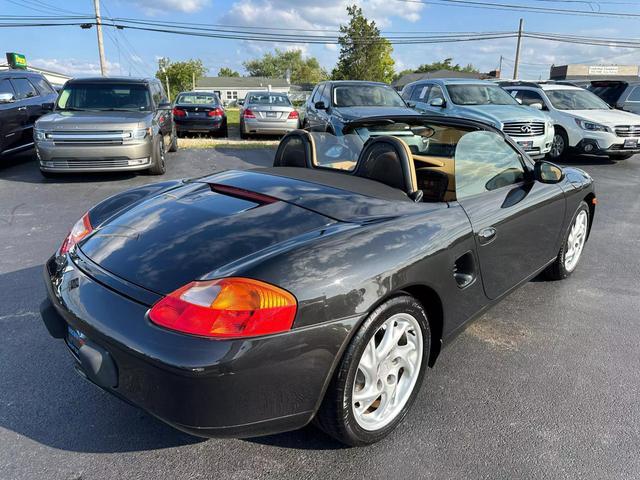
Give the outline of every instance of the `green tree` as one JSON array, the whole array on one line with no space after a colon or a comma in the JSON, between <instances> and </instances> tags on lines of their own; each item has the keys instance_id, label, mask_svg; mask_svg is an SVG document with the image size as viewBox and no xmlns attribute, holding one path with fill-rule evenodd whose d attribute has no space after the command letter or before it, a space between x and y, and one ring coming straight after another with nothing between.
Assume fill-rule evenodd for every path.
<instances>
[{"instance_id":1,"label":"green tree","mask_svg":"<svg viewBox=\"0 0 640 480\"><path fill-rule=\"evenodd\" d=\"M240 73L228 67L222 67L219 69L218 76L221 77L240 77Z\"/></svg>"},{"instance_id":2,"label":"green tree","mask_svg":"<svg viewBox=\"0 0 640 480\"><path fill-rule=\"evenodd\" d=\"M173 62L168 58L161 58L158 62L158 70L155 76L162 82L166 90L167 77L168 79L171 99L175 99L178 94L183 91L192 89L193 82L204 76L207 71L200 59L192 59L185 61Z\"/></svg>"},{"instance_id":3,"label":"green tree","mask_svg":"<svg viewBox=\"0 0 640 480\"><path fill-rule=\"evenodd\" d=\"M288 71L290 74L292 84L315 83L326 79L328 75L326 71L322 69L318 61L315 57L303 58L301 50L291 50L287 51L276 49L274 53L266 53L260 58L244 61L243 66L248 72L250 76L268 77L277 78L285 78Z\"/></svg>"},{"instance_id":4,"label":"green tree","mask_svg":"<svg viewBox=\"0 0 640 480\"><path fill-rule=\"evenodd\" d=\"M413 73L426 73L435 71L440 70L447 70L459 72L479 73L479 70L471 64L467 64L467 65L463 67L458 64L453 64L453 58L447 58L442 61L434 62L433 63L420 65Z\"/></svg>"},{"instance_id":5,"label":"green tree","mask_svg":"<svg viewBox=\"0 0 640 480\"><path fill-rule=\"evenodd\" d=\"M347 12L350 17L349 24L340 26L341 37L339 37L340 51L338 62L332 73L332 77L337 80L345 79L379 81L390 83L394 77L394 61L392 57L393 47L387 39L381 36L380 31L374 21L370 21L364 16L361 8L356 5L347 6Z\"/></svg>"}]
</instances>

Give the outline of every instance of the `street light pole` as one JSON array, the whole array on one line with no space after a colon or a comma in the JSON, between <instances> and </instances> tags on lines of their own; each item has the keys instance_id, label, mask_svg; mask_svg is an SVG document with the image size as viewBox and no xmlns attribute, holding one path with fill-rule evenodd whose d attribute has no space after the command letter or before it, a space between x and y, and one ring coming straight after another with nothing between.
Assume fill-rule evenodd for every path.
<instances>
[{"instance_id":1,"label":"street light pole","mask_svg":"<svg viewBox=\"0 0 640 480\"><path fill-rule=\"evenodd\" d=\"M517 40L517 44L515 56L513 76L514 81L518 79L518 73L520 57L521 46L523 30L523 19L521 18L519 23L519 27Z\"/></svg>"},{"instance_id":2,"label":"street light pole","mask_svg":"<svg viewBox=\"0 0 640 480\"><path fill-rule=\"evenodd\" d=\"M95 11L96 25L98 45L100 64L101 73L102 77L107 75L106 63L104 50L102 30L102 23L100 13L100 9L99 0L94 0L94 7Z\"/></svg>"}]
</instances>

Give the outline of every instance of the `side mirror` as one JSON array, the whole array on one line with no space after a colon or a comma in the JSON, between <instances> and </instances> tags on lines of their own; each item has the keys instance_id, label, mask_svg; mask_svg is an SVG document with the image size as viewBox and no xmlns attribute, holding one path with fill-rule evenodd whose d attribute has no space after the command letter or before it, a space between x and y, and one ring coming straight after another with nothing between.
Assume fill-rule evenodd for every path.
<instances>
[{"instance_id":1,"label":"side mirror","mask_svg":"<svg viewBox=\"0 0 640 480\"><path fill-rule=\"evenodd\" d=\"M12 103L16 100L15 99L14 95L10 93L0 93L0 104Z\"/></svg>"},{"instance_id":2,"label":"side mirror","mask_svg":"<svg viewBox=\"0 0 640 480\"><path fill-rule=\"evenodd\" d=\"M518 98L515 98L514 96L515 101L516 100L521 106L523 102L522 103L522 99Z\"/></svg>"},{"instance_id":3,"label":"side mirror","mask_svg":"<svg viewBox=\"0 0 640 480\"><path fill-rule=\"evenodd\" d=\"M54 103L50 102L46 103L43 103L41 107L43 111L53 111L54 109Z\"/></svg>"},{"instance_id":4,"label":"side mirror","mask_svg":"<svg viewBox=\"0 0 640 480\"><path fill-rule=\"evenodd\" d=\"M561 182L564 178L564 173L562 168L550 162L544 161L540 161L535 163L534 170L535 181L536 180L542 183L553 184Z\"/></svg>"},{"instance_id":5,"label":"side mirror","mask_svg":"<svg viewBox=\"0 0 640 480\"><path fill-rule=\"evenodd\" d=\"M534 103L531 103L529 106L535 109L539 110L543 110L544 106L542 103L538 102Z\"/></svg>"},{"instance_id":6,"label":"side mirror","mask_svg":"<svg viewBox=\"0 0 640 480\"><path fill-rule=\"evenodd\" d=\"M169 102L163 101L165 102L160 102L157 107L160 110L167 110L171 109L171 103Z\"/></svg>"},{"instance_id":7,"label":"side mirror","mask_svg":"<svg viewBox=\"0 0 640 480\"><path fill-rule=\"evenodd\" d=\"M237 99L237 104L240 105L244 105L245 101L243 99L239 99L238 101Z\"/></svg>"},{"instance_id":8,"label":"side mirror","mask_svg":"<svg viewBox=\"0 0 640 480\"><path fill-rule=\"evenodd\" d=\"M414 108L416 107L416 103L411 101L406 101L407 106L410 108Z\"/></svg>"},{"instance_id":9,"label":"side mirror","mask_svg":"<svg viewBox=\"0 0 640 480\"><path fill-rule=\"evenodd\" d=\"M440 98L435 98L430 102L430 106L434 107L443 108L445 107L445 103L444 99Z\"/></svg>"},{"instance_id":10,"label":"side mirror","mask_svg":"<svg viewBox=\"0 0 640 480\"><path fill-rule=\"evenodd\" d=\"M318 110L326 110L327 107L323 101L319 101L314 104L314 108Z\"/></svg>"}]
</instances>

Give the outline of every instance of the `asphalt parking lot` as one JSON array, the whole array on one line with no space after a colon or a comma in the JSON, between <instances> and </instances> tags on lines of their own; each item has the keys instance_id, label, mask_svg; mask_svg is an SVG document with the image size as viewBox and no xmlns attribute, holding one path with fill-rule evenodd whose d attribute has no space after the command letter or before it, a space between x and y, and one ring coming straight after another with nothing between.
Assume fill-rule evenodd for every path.
<instances>
[{"instance_id":1,"label":"asphalt parking lot","mask_svg":"<svg viewBox=\"0 0 640 480\"><path fill-rule=\"evenodd\" d=\"M640 278L640 156L620 163L584 158L569 162L588 171L595 179L599 203L593 230L577 272L568 280L560 282L532 281L470 326L445 349L435 368L427 373L425 384L407 421L385 441L367 448L345 449L312 427L295 432L247 440L201 440L181 433L90 385L73 372L72 360L62 342L50 339L37 312L45 293L41 275L42 263L59 245L69 228L90 205L115 192L161 179L144 175L84 176L44 180L30 154L0 161L0 466L0 479L186 479L445 478L502 479L533 478L628 479L640 477L640 290L637 283ZM168 172L163 179L202 175L220 169L270 165L274 150L182 150L168 158Z\"/></svg>"}]
</instances>

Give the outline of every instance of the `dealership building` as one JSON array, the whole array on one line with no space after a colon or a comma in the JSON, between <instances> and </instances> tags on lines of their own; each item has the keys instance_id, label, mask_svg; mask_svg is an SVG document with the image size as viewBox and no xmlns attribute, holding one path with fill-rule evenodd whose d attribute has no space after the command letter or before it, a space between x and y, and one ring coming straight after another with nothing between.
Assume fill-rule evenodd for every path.
<instances>
[{"instance_id":1,"label":"dealership building","mask_svg":"<svg viewBox=\"0 0 640 480\"><path fill-rule=\"evenodd\" d=\"M594 80L613 79L629 81L630 80L638 80L640 76L640 67L637 65L608 65L600 64L596 65L576 64L571 64L567 65L552 66L550 70L550 80Z\"/></svg>"}]
</instances>

